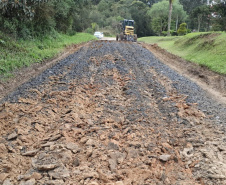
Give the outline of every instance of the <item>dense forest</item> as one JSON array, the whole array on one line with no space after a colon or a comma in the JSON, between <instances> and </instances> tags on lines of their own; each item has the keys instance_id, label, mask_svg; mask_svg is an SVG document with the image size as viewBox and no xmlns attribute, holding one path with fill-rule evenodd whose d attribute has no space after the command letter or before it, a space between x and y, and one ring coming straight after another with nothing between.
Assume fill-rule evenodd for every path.
<instances>
[{"instance_id":1,"label":"dense forest","mask_svg":"<svg viewBox=\"0 0 226 185\"><path fill-rule=\"evenodd\" d=\"M118 30L118 25L121 20L126 19L133 19L135 22L135 29L139 37L155 35L165 35L168 28L169 2L168 0L66 0L62 1L58 0L37 0L20 0L16 1L12 0L0 0L0 26L1 24L0 31L9 35L15 38L29 39L35 37L39 37L45 35L51 35L54 37L58 32L72 35L78 32L83 32L92 33L97 30L100 30L104 32L106 36L115 35ZM226 2L221 0L216 1L206 0L169 0L173 2L171 24L170 29L171 35L176 35L181 23L187 32L194 31L226 31Z\"/></svg>"}]
</instances>

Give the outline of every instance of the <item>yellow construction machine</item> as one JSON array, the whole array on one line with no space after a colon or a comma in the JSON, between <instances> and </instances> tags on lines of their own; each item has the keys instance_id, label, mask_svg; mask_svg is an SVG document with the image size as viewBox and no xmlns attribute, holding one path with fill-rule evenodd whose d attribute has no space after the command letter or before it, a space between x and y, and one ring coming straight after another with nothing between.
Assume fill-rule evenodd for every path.
<instances>
[{"instance_id":1,"label":"yellow construction machine","mask_svg":"<svg viewBox=\"0 0 226 185\"><path fill-rule=\"evenodd\" d=\"M118 34L117 33L116 38L117 42L119 40L121 40L136 42L137 40L137 34L134 34L134 20L130 20L124 19L119 25L120 34Z\"/></svg>"}]
</instances>

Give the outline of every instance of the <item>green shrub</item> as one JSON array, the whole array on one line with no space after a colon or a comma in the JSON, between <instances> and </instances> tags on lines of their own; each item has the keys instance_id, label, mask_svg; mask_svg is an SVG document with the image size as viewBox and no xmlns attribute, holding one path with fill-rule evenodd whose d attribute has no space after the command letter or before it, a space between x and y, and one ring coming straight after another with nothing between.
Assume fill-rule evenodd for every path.
<instances>
[{"instance_id":1,"label":"green shrub","mask_svg":"<svg viewBox=\"0 0 226 185\"><path fill-rule=\"evenodd\" d=\"M167 36L168 31L167 33L167 31L162 31L161 35L162 33L162 36Z\"/></svg>"},{"instance_id":2,"label":"green shrub","mask_svg":"<svg viewBox=\"0 0 226 185\"><path fill-rule=\"evenodd\" d=\"M1 39L0 40L0 45L5 45L5 41Z\"/></svg>"},{"instance_id":3,"label":"green shrub","mask_svg":"<svg viewBox=\"0 0 226 185\"><path fill-rule=\"evenodd\" d=\"M187 29L187 33L191 33L191 29Z\"/></svg>"},{"instance_id":4,"label":"green shrub","mask_svg":"<svg viewBox=\"0 0 226 185\"><path fill-rule=\"evenodd\" d=\"M1 30L7 33L8 34L12 35L15 39L17 35L18 20L17 22L17 20L13 18L14 19L10 20L6 18L7 19L2 19L2 26Z\"/></svg>"},{"instance_id":5,"label":"green shrub","mask_svg":"<svg viewBox=\"0 0 226 185\"><path fill-rule=\"evenodd\" d=\"M170 35L175 36L177 36L178 35L176 31L174 30L170 30ZM168 32L169 31L162 31L161 35L162 33L162 36L167 36Z\"/></svg>"},{"instance_id":6,"label":"green shrub","mask_svg":"<svg viewBox=\"0 0 226 185\"><path fill-rule=\"evenodd\" d=\"M107 31L106 31L103 32L104 36L109 37L113 35L109 32Z\"/></svg>"},{"instance_id":7,"label":"green shrub","mask_svg":"<svg viewBox=\"0 0 226 185\"><path fill-rule=\"evenodd\" d=\"M178 30L177 31L178 35L183 36L181 35L186 35L187 31L187 27L186 29L187 25L186 23L182 23L181 25L180 23L180 26Z\"/></svg>"},{"instance_id":8,"label":"green shrub","mask_svg":"<svg viewBox=\"0 0 226 185\"><path fill-rule=\"evenodd\" d=\"M92 28L87 28L85 31L86 33L93 34L94 33Z\"/></svg>"},{"instance_id":9,"label":"green shrub","mask_svg":"<svg viewBox=\"0 0 226 185\"><path fill-rule=\"evenodd\" d=\"M31 33L30 29L25 26L23 27L22 28L18 34L19 37L23 39L31 39Z\"/></svg>"},{"instance_id":10,"label":"green shrub","mask_svg":"<svg viewBox=\"0 0 226 185\"><path fill-rule=\"evenodd\" d=\"M178 35L177 31L173 30L170 32L171 36L178 36Z\"/></svg>"},{"instance_id":11,"label":"green shrub","mask_svg":"<svg viewBox=\"0 0 226 185\"><path fill-rule=\"evenodd\" d=\"M76 31L71 29L67 31L67 34L70 36L72 36L76 34Z\"/></svg>"}]
</instances>

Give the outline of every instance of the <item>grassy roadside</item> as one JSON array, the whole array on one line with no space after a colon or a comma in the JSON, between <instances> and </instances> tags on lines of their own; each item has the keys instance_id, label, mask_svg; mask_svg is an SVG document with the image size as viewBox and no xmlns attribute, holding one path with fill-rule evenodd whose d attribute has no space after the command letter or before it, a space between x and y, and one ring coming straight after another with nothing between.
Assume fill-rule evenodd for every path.
<instances>
[{"instance_id":1,"label":"grassy roadside","mask_svg":"<svg viewBox=\"0 0 226 185\"><path fill-rule=\"evenodd\" d=\"M96 39L94 36L86 33L78 33L74 36L70 36L62 34L58 34L56 38L45 37L41 39L23 40L15 40L1 33L0 34L0 74L3 78L7 78L12 76L12 71L31 64L36 62L40 62L46 59L49 59L55 56L60 52L67 46L72 44L76 44Z\"/></svg>"},{"instance_id":2,"label":"grassy roadside","mask_svg":"<svg viewBox=\"0 0 226 185\"><path fill-rule=\"evenodd\" d=\"M143 37L138 40L151 44L156 43L162 48L189 61L199 64L199 65L208 67L211 70L221 74L226 74L226 49L225 51L226 45L226 33L218 32L212 32L208 33L191 33L187 35L179 37Z\"/></svg>"}]
</instances>

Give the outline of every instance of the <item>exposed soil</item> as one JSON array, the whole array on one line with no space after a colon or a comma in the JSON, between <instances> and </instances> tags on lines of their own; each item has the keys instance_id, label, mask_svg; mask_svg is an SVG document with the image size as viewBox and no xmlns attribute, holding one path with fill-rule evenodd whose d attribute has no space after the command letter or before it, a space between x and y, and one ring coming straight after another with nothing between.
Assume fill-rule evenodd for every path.
<instances>
[{"instance_id":1,"label":"exposed soil","mask_svg":"<svg viewBox=\"0 0 226 185\"><path fill-rule=\"evenodd\" d=\"M221 185L226 184L226 140L225 129L226 117L224 104L220 105L195 83L182 76L161 62L147 49L136 43L108 41L95 41L83 47L44 72L21 86L15 91L7 96L0 107L0 183L6 185L13 184L28 185L37 184L81 184L96 185L100 184L117 185L152 185L193 184Z\"/></svg>"}]
</instances>

